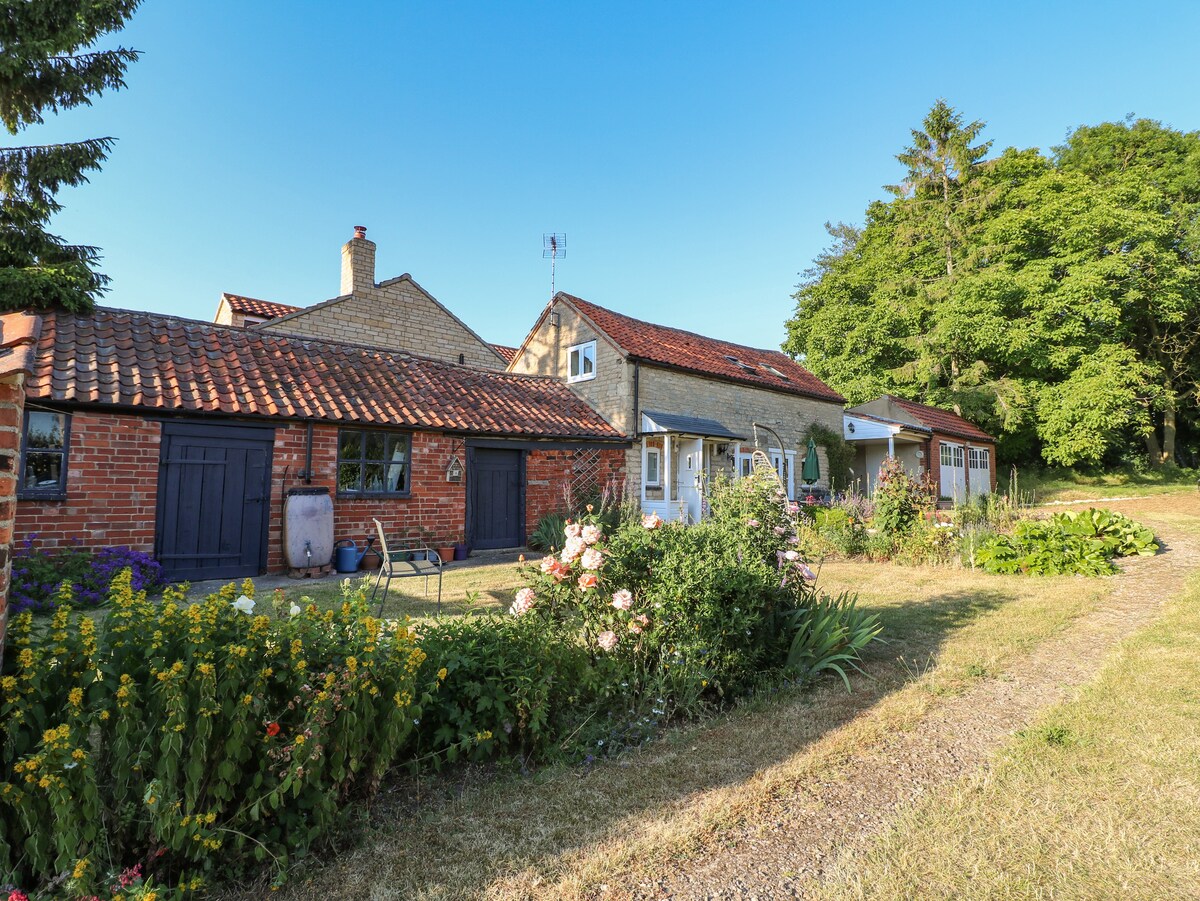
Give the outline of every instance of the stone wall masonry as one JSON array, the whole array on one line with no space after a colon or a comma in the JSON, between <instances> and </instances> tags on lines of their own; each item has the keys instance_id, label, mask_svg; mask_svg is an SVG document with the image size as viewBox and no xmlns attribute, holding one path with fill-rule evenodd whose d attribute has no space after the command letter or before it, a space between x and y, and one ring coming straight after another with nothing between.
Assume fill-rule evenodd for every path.
<instances>
[{"instance_id":1,"label":"stone wall masonry","mask_svg":"<svg viewBox=\"0 0 1200 901\"><path fill-rule=\"evenodd\" d=\"M556 300L550 312L559 314L560 325L553 325L551 316L546 316L531 337L522 354L512 363L511 372L557 377L566 382L569 374L569 347L593 340L597 340L596 378L588 380L568 383L568 387L616 428L625 434L632 434L638 426L633 421L633 367L607 339L600 335L568 305Z\"/></svg>"},{"instance_id":2,"label":"stone wall masonry","mask_svg":"<svg viewBox=\"0 0 1200 901\"><path fill-rule=\"evenodd\" d=\"M330 341L374 346L401 351L458 364L461 354L465 365L494 370L504 370L506 361L406 277L368 289L360 289L346 300L300 312L286 319L269 321L258 326L260 330L315 338Z\"/></svg>"},{"instance_id":3,"label":"stone wall masonry","mask_svg":"<svg viewBox=\"0 0 1200 901\"><path fill-rule=\"evenodd\" d=\"M783 449L797 451L796 467L800 466L807 445L802 445L809 425L818 422L841 434L843 407L838 404L792 394L781 393L642 364L639 382L639 409L713 419L746 438L743 449L753 448L753 421L765 424L778 432L786 445ZM631 485L640 487L641 471L641 448L637 444L628 451L627 464ZM818 447L822 475L817 485L828 486L828 462L823 448ZM760 432L760 442L765 446L775 444L767 433Z\"/></svg>"}]
</instances>

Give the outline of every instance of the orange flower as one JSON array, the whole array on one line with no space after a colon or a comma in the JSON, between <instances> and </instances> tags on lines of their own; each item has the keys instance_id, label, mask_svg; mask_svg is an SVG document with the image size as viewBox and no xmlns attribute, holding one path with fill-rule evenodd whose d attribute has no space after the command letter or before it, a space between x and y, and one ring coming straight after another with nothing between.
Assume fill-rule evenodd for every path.
<instances>
[{"instance_id":1,"label":"orange flower","mask_svg":"<svg viewBox=\"0 0 1200 901\"><path fill-rule=\"evenodd\" d=\"M598 584L598 575L594 572L585 572L578 580L578 584L579 588L585 590L595 588Z\"/></svg>"},{"instance_id":2,"label":"orange flower","mask_svg":"<svg viewBox=\"0 0 1200 901\"><path fill-rule=\"evenodd\" d=\"M281 730L281 728L278 722L270 722L266 728L266 733L268 737L274 737L278 735Z\"/></svg>"}]
</instances>

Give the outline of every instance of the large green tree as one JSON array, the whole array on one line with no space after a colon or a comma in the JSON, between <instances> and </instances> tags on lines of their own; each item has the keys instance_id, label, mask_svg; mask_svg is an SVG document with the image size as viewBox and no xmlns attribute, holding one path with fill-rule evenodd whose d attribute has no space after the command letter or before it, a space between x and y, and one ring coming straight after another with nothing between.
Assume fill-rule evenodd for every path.
<instances>
[{"instance_id":1,"label":"large green tree","mask_svg":"<svg viewBox=\"0 0 1200 901\"><path fill-rule=\"evenodd\" d=\"M94 246L70 243L49 230L51 217L62 207L55 197L63 186L80 184L103 163L114 141L109 136L70 143L0 147L0 310L16 310L60 305L70 309L89 308L109 280L97 270L98 252ZM94 45L107 34L120 29L141 0L9 0L0 9L0 119L11 135L44 122L44 115L90 103L105 90L123 88L125 70L138 56L136 51L121 47L99 50Z\"/></svg>"},{"instance_id":2,"label":"large green tree","mask_svg":"<svg viewBox=\"0 0 1200 901\"><path fill-rule=\"evenodd\" d=\"M1197 176L1195 138L1146 121L1078 130L1053 156L1012 148L985 162L979 121L966 125L939 100L910 147L898 156L908 175L892 201L871 203L863 229L842 228L853 240L838 240L804 276L785 347L855 403L889 391L955 409L999 435L1006 458L1068 464L1103 461L1145 435L1155 462L1175 457L1173 417L1196 410L1199 274L1195 264Z\"/></svg>"}]
</instances>

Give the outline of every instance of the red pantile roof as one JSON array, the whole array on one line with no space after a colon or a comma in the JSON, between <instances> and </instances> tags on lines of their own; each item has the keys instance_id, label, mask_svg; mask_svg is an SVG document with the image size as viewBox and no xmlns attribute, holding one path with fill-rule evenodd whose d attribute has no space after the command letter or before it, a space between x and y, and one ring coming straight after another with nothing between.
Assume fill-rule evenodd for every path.
<instances>
[{"instance_id":1,"label":"red pantile roof","mask_svg":"<svg viewBox=\"0 0 1200 901\"><path fill-rule=\"evenodd\" d=\"M248 315L269 319L278 318L289 314L298 311L300 307L236 295L224 292L223 297L233 311Z\"/></svg>"},{"instance_id":2,"label":"red pantile roof","mask_svg":"<svg viewBox=\"0 0 1200 901\"><path fill-rule=\"evenodd\" d=\"M83 316L62 312L46 314L26 395L46 401L118 405L146 411L175 411L325 420L502 436L610 440L624 437L558 380L475 369L371 347L331 343L146 313L102 308Z\"/></svg>"},{"instance_id":3,"label":"red pantile roof","mask_svg":"<svg viewBox=\"0 0 1200 901\"><path fill-rule=\"evenodd\" d=\"M631 357L716 378L787 393L802 395L840 404L846 399L782 352L748 347L678 329L645 322L601 307L577 297L561 293L558 297L574 307L605 333Z\"/></svg>"},{"instance_id":4,"label":"red pantile roof","mask_svg":"<svg viewBox=\"0 0 1200 901\"><path fill-rule=\"evenodd\" d=\"M489 345L504 359L506 363L511 363L515 357L519 349L515 347L497 344Z\"/></svg>"},{"instance_id":5,"label":"red pantile roof","mask_svg":"<svg viewBox=\"0 0 1200 901\"><path fill-rule=\"evenodd\" d=\"M885 395L891 402L914 418L917 422L933 431L964 438L994 441L993 437L962 417L950 411L922 404L892 395Z\"/></svg>"},{"instance_id":6,"label":"red pantile roof","mask_svg":"<svg viewBox=\"0 0 1200 901\"><path fill-rule=\"evenodd\" d=\"M34 357L34 350L40 335L42 322L41 317L35 314L18 313L0 314L0 377L7 377L22 372L28 373L31 369Z\"/></svg>"}]
</instances>

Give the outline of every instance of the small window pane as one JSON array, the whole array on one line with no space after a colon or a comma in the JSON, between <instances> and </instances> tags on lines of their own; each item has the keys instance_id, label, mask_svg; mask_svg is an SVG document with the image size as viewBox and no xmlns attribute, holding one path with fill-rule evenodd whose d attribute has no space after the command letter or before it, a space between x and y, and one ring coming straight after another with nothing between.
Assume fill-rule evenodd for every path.
<instances>
[{"instance_id":1,"label":"small window pane","mask_svg":"<svg viewBox=\"0 0 1200 901\"><path fill-rule=\"evenodd\" d=\"M386 467L387 473L387 484L385 490L395 492L403 491L407 489L407 464L392 464Z\"/></svg>"},{"instance_id":2,"label":"small window pane","mask_svg":"<svg viewBox=\"0 0 1200 901\"><path fill-rule=\"evenodd\" d=\"M27 454L26 458L24 487L28 489L55 489L60 485L63 455L59 453L50 453L34 452Z\"/></svg>"},{"instance_id":3,"label":"small window pane","mask_svg":"<svg viewBox=\"0 0 1200 901\"><path fill-rule=\"evenodd\" d=\"M338 487L339 491L353 491L360 490L361 469L361 465L357 463L343 463L338 465Z\"/></svg>"},{"instance_id":4,"label":"small window pane","mask_svg":"<svg viewBox=\"0 0 1200 901\"><path fill-rule=\"evenodd\" d=\"M27 448L32 449L60 449L64 448L65 422L65 415L61 414L37 411L31 411L26 413L28 426L27 439Z\"/></svg>"},{"instance_id":5,"label":"small window pane","mask_svg":"<svg viewBox=\"0 0 1200 901\"><path fill-rule=\"evenodd\" d=\"M646 483L652 485L656 485L660 482L659 467L660 459L657 451L648 451L647 456L647 464Z\"/></svg>"},{"instance_id":6,"label":"small window pane","mask_svg":"<svg viewBox=\"0 0 1200 901\"><path fill-rule=\"evenodd\" d=\"M365 459L369 461L381 461L386 459L386 434L379 432L365 432Z\"/></svg>"},{"instance_id":7,"label":"small window pane","mask_svg":"<svg viewBox=\"0 0 1200 901\"><path fill-rule=\"evenodd\" d=\"M369 463L364 465L363 474L363 486L362 490L365 492L381 492L385 490L385 472L386 466L381 463Z\"/></svg>"},{"instance_id":8,"label":"small window pane","mask_svg":"<svg viewBox=\"0 0 1200 901\"><path fill-rule=\"evenodd\" d=\"M357 431L343 430L339 432L339 455L344 459L361 457L362 447L361 441L362 433Z\"/></svg>"},{"instance_id":9,"label":"small window pane","mask_svg":"<svg viewBox=\"0 0 1200 901\"><path fill-rule=\"evenodd\" d=\"M388 440L389 454L387 458L394 462L406 462L408 454L408 440L407 436L389 436Z\"/></svg>"},{"instance_id":10,"label":"small window pane","mask_svg":"<svg viewBox=\"0 0 1200 901\"><path fill-rule=\"evenodd\" d=\"M582 353L583 363L583 374L593 374L595 369L594 360L594 348L584 348Z\"/></svg>"}]
</instances>

